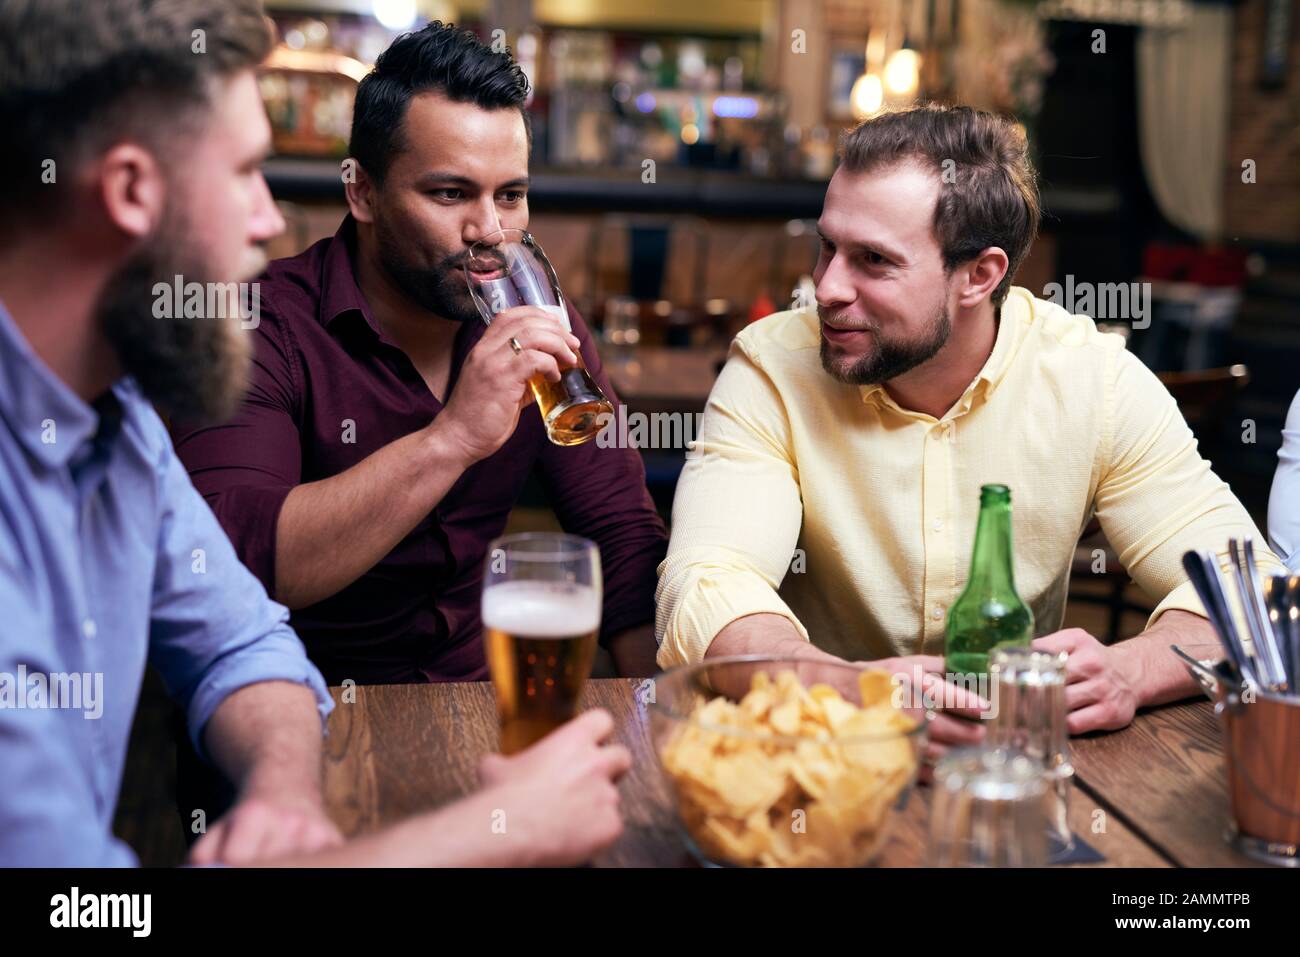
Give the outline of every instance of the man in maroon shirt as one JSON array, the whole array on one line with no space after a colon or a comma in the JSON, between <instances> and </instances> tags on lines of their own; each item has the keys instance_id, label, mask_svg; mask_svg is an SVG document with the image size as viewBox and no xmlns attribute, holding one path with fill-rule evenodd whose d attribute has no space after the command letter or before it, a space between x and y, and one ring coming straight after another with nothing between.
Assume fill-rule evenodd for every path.
<instances>
[{"instance_id":1,"label":"man in maroon shirt","mask_svg":"<svg viewBox=\"0 0 1300 957\"><path fill-rule=\"evenodd\" d=\"M471 35L437 23L395 41L358 89L345 181L349 213L335 236L271 266L261 280L253 377L241 411L220 427L177 429L176 450L247 565L292 613L292 623L330 684L470 680L486 678L479 607L483 562L489 540L500 534L529 473L536 471L564 528L599 544L606 581L601 638L621 674L652 674L655 571L667 547L665 531L645 488L643 466L636 450L550 444L525 382L536 372L554 380L578 349L605 394L617 402L583 321L571 310L572 335L556 319L528 306L510 310L485 327L469 296L461 268L469 246L498 227L527 228L530 136L523 111L528 81L508 54L491 52Z\"/></svg>"}]
</instances>

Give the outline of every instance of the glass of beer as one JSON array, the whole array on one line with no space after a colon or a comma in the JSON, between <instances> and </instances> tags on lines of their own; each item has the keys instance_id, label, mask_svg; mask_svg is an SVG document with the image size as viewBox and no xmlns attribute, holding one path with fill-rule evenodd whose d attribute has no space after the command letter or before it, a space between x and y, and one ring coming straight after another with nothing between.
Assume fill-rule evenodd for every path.
<instances>
[{"instance_id":1,"label":"glass of beer","mask_svg":"<svg viewBox=\"0 0 1300 957\"><path fill-rule=\"evenodd\" d=\"M489 324L499 312L523 305L537 307L554 315L568 332L572 332L564 297L554 271L540 246L528 232L518 229L499 229L472 246L465 264L465 273L470 292L484 321ZM550 440L557 445L578 445L595 437L615 411L586 369L578 352L577 365L560 369L561 381L552 383L539 375L528 381Z\"/></svg>"},{"instance_id":2,"label":"glass of beer","mask_svg":"<svg viewBox=\"0 0 1300 957\"><path fill-rule=\"evenodd\" d=\"M602 612L602 578L599 551L594 542L575 536L551 533L525 533L494 539L488 552L481 606L486 656L495 691L501 732L500 753L511 754L523 750L575 716L580 695L593 663Z\"/></svg>"}]
</instances>

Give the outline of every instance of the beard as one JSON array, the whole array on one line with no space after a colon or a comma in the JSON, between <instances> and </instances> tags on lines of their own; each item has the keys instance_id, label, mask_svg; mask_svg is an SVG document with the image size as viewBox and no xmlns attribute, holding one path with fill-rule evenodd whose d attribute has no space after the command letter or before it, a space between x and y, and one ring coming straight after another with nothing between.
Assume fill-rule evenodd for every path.
<instances>
[{"instance_id":1,"label":"beard","mask_svg":"<svg viewBox=\"0 0 1300 957\"><path fill-rule=\"evenodd\" d=\"M223 421L234 413L247 387L251 360L251 343L239 324L236 310L226 309L226 317L155 317L155 284L165 283L170 287L178 274L184 282L229 282L231 277L215 277L209 260L191 238L195 234L170 206L157 233L110 279L100 297L97 310L99 324L125 373L135 379L145 396L165 415L200 425Z\"/></svg>"},{"instance_id":2,"label":"beard","mask_svg":"<svg viewBox=\"0 0 1300 957\"><path fill-rule=\"evenodd\" d=\"M374 224L377 252L382 266L402 294L422 308L438 316L462 323L479 321L480 316L470 294L463 270L468 254L468 250L445 256L431 268L409 259L404 251L410 248L410 243L390 230L383 217L376 217Z\"/></svg>"},{"instance_id":3,"label":"beard","mask_svg":"<svg viewBox=\"0 0 1300 957\"><path fill-rule=\"evenodd\" d=\"M866 385L882 383L900 376L935 356L948 340L951 332L951 320L946 308L941 305L926 330L920 337L906 341L886 340L880 337L878 330L870 330L876 345L871 353L850 364L837 361L833 347L823 336L820 342L820 359L825 371L840 382L853 385ZM818 306L818 316L823 320L836 318L834 314Z\"/></svg>"}]
</instances>

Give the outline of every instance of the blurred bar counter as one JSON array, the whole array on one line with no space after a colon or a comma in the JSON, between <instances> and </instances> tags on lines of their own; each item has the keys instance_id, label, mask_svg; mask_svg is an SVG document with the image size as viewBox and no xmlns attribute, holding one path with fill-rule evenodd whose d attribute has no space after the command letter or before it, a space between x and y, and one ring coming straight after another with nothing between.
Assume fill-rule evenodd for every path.
<instances>
[{"instance_id":1,"label":"blurred bar counter","mask_svg":"<svg viewBox=\"0 0 1300 957\"><path fill-rule=\"evenodd\" d=\"M785 181L743 173L659 165L654 182L643 182L638 168L538 168L533 171L529 193L530 229L544 246L570 298L593 325L600 326L606 300L612 296L629 297L646 305L649 332L662 325L664 343L682 346L734 333L756 308L765 315L788 303L799 280L812 272L818 253L814 222L820 214L826 182L800 179ZM264 165L265 176L286 220L288 230L267 249L272 258L294 254L335 231L347 211L339 159L274 157Z\"/></svg>"},{"instance_id":2,"label":"blurred bar counter","mask_svg":"<svg viewBox=\"0 0 1300 957\"><path fill-rule=\"evenodd\" d=\"M739 216L749 218L815 219L820 213L827 182L815 180L778 180L735 173L660 166L654 183L643 182L639 170L542 169L532 173L528 204L533 212L673 212L707 216ZM343 187L338 159L274 157L265 164L264 174L275 198L293 202L343 202Z\"/></svg>"},{"instance_id":3,"label":"blurred bar counter","mask_svg":"<svg viewBox=\"0 0 1300 957\"><path fill-rule=\"evenodd\" d=\"M813 179L762 177L737 171L704 170L660 165L654 182L646 183L636 168L585 168L540 166L533 171L529 196L530 228L544 246L570 298L594 325L600 326L607 298L620 295L654 307L658 317L647 315L651 336L655 324L665 325L664 344L681 346L728 338L747 321L788 306L799 283L812 275L819 251L815 223L821 212L827 182ZM263 166L266 178L289 227L267 250L272 258L296 254L316 240L333 234L347 211L338 158L273 157ZM1053 276L1055 262L1054 237L1043 234L1020 272L1019 283L1037 290ZM1109 216L1109 204L1102 197L1088 196L1081 203L1063 195L1054 207L1060 221Z\"/></svg>"}]
</instances>

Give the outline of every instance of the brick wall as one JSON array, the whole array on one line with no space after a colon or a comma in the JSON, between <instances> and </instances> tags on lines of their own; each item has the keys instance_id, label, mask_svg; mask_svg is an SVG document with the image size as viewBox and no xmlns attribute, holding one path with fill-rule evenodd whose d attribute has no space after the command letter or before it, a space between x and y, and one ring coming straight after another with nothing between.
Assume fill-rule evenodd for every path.
<instances>
[{"instance_id":1,"label":"brick wall","mask_svg":"<svg viewBox=\"0 0 1300 957\"><path fill-rule=\"evenodd\" d=\"M1292 30L1286 86L1278 89L1260 89L1258 82L1267 0L1244 0L1236 7L1232 53L1229 132L1225 176L1225 233L1230 240L1300 243L1300 0L1292 14ZM1242 162L1247 159L1255 160L1256 183L1242 183Z\"/></svg>"}]
</instances>

